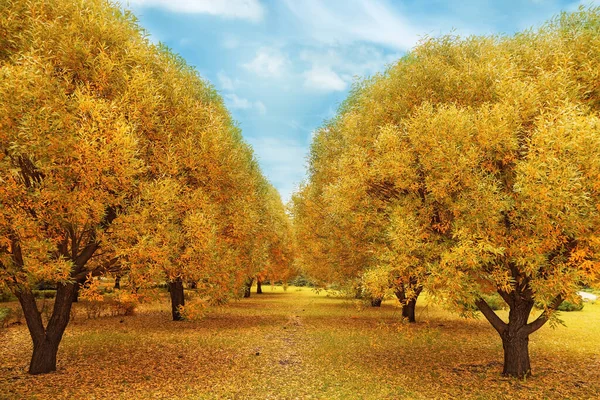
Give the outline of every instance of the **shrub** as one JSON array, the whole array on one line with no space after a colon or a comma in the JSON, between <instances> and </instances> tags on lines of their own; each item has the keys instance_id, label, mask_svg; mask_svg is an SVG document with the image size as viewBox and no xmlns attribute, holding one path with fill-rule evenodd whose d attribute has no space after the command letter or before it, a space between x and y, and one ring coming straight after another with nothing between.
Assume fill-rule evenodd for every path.
<instances>
[{"instance_id":1,"label":"shrub","mask_svg":"<svg viewBox=\"0 0 600 400\"><path fill-rule=\"evenodd\" d=\"M294 286L303 287L305 286L310 287L314 287L314 282L309 278L308 277L301 273L290 281L290 285Z\"/></svg>"},{"instance_id":2,"label":"shrub","mask_svg":"<svg viewBox=\"0 0 600 400\"><path fill-rule=\"evenodd\" d=\"M0 289L0 302L6 302L15 301L18 299L6 288L2 288L4 289Z\"/></svg>"},{"instance_id":3,"label":"shrub","mask_svg":"<svg viewBox=\"0 0 600 400\"><path fill-rule=\"evenodd\" d=\"M5 327L7 324L8 326L7 321L10 315L12 310L10 308L0 307L0 326Z\"/></svg>"},{"instance_id":4,"label":"shrub","mask_svg":"<svg viewBox=\"0 0 600 400\"><path fill-rule=\"evenodd\" d=\"M54 299L56 296L56 290L50 289L46 289L42 290L33 290L34 297L37 299Z\"/></svg>"},{"instance_id":5,"label":"shrub","mask_svg":"<svg viewBox=\"0 0 600 400\"><path fill-rule=\"evenodd\" d=\"M0 307L0 327L7 327L12 324L22 324L23 314L22 309L19 307L16 308Z\"/></svg>"},{"instance_id":6,"label":"shrub","mask_svg":"<svg viewBox=\"0 0 600 400\"><path fill-rule=\"evenodd\" d=\"M128 316L133 315L139 303L140 299L139 295L130 293L126 291L122 291L118 290L120 291L115 291L111 304L113 311L113 315L123 315Z\"/></svg>"},{"instance_id":7,"label":"shrub","mask_svg":"<svg viewBox=\"0 0 600 400\"><path fill-rule=\"evenodd\" d=\"M574 303L567 301L563 301L563 302L558 308L559 311L569 312L574 311L580 311L583 309L584 305L582 301L578 303Z\"/></svg>"},{"instance_id":8,"label":"shrub","mask_svg":"<svg viewBox=\"0 0 600 400\"><path fill-rule=\"evenodd\" d=\"M499 310L508 308L508 305L501 296L497 293L493 293L488 295L483 295L482 297L488 304L492 310Z\"/></svg>"}]
</instances>

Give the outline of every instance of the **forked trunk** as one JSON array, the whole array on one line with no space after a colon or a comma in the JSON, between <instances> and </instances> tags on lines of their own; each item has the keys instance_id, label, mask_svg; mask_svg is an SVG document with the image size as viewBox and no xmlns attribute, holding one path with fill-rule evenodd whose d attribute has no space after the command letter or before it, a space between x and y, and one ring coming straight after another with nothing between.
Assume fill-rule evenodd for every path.
<instances>
[{"instance_id":1,"label":"forked trunk","mask_svg":"<svg viewBox=\"0 0 600 400\"><path fill-rule=\"evenodd\" d=\"M483 299L476 300L476 305L499 334L502 340L504 353L504 362L503 375L523 378L531 374L531 367L528 349L529 335L536 331L546 323L549 318L549 313L545 311L533 321L528 324L528 319L534 304L532 297L527 291L524 295L515 291L509 293L498 291L510 306L508 323L503 322L498 316ZM558 307L562 301L562 296L557 296L550 305L549 310L550 312Z\"/></svg>"},{"instance_id":2,"label":"forked trunk","mask_svg":"<svg viewBox=\"0 0 600 400\"><path fill-rule=\"evenodd\" d=\"M380 307L383 299L381 298L383 297L373 297L375 298L371 298L371 306L374 307Z\"/></svg>"},{"instance_id":3,"label":"forked trunk","mask_svg":"<svg viewBox=\"0 0 600 400\"><path fill-rule=\"evenodd\" d=\"M261 294L263 293L262 288L262 282L258 277L257 280L257 287L256 292L257 294Z\"/></svg>"},{"instance_id":4,"label":"forked trunk","mask_svg":"<svg viewBox=\"0 0 600 400\"><path fill-rule=\"evenodd\" d=\"M525 377L531 373L530 361L528 352L529 332L527 325L529 315L533 306L533 301L527 301L521 300L513 303L513 305L510 309L509 314L509 321L506 329L500 335L502 339L504 352L504 362L503 375L519 377Z\"/></svg>"},{"instance_id":5,"label":"forked trunk","mask_svg":"<svg viewBox=\"0 0 600 400\"><path fill-rule=\"evenodd\" d=\"M172 309L172 315L173 321L180 321L184 319L180 312L180 306L185 306L184 295L183 282L181 278L177 278L173 281L169 282L169 290L171 299Z\"/></svg>"},{"instance_id":6,"label":"forked trunk","mask_svg":"<svg viewBox=\"0 0 600 400\"><path fill-rule=\"evenodd\" d=\"M52 314L45 329L32 292L28 288L16 293L22 307L33 343L33 354L30 363L29 374L39 374L51 372L56 370L56 364L58 348L70 317L70 313L73 301L75 288L75 284L70 283L58 285Z\"/></svg>"},{"instance_id":7,"label":"forked trunk","mask_svg":"<svg viewBox=\"0 0 600 400\"><path fill-rule=\"evenodd\" d=\"M251 288L254 278L249 278L245 281L244 286L244 298L249 298L251 295Z\"/></svg>"},{"instance_id":8,"label":"forked trunk","mask_svg":"<svg viewBox=\"0 0 600 400\"><path fill-rule=\"evenodd\" d=\"M44 340L34 345L29 371L30 374L39 374L51 372L56 370L58 346L59 346L59 342L50 339L46 337Z\"/></svg>"}]
</instances>

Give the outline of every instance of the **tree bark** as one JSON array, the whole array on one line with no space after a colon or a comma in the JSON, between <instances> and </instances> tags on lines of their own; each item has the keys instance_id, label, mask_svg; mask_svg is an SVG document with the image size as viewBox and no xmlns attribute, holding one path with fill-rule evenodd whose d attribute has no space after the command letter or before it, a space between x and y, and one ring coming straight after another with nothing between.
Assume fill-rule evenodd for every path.
<instances>
[{"instance_id":1,"label":"tree bark","mask_svg":"<svg viewBox=\"0 0 600 400\"><path fill-rule=\"evenodd\" d=\"M80 289L80 285L79 283L75 283L73 293L73 300L71 300L75 303L78 303Z\"/></svg>"},{"instance_id":2,"label":"tree bark","mask_svg":"<svg viewBox=\"0 0 600 400\"><path fill-rule=\"evenodd\" d=\"M73 301L75 288L75 284L72 283L58 284L53 311L46 328L44 328L40 313L38 309L32 292L28 289L22 289L16 293L21 304L28 327L33 343L33 352L28 373L33 374L39 374L51 372L56 370L57 351L63 335L70 318L70 313Z\"/></svg>"},{"instance_id":3,"label":"tree bark","mask_svg":"<svg viewBox=\"0 0 600 400\"><path fill-rule=\"evenodd\" d=\"M183 282L181 278L177 278L173 281L169 281L169 290L171 299L172 311L172 315L173 321L179 321L183 320L183 316L181 315L179 306L184 306L185 304L184 295Z\"/></svg>"},{"instance_id":4,"label":"tree bark","mask_svg":"<svg viewBox=\"0 0 600 400\"><path fill-rule=\"evenodd\" d=\"M504 352L504 362L503 375L522 378L531 374L531 368L528 350L529 335L536 331L548 321L549 317L547 312L542 313L537 319L528 324L528 319L534 304L533 300L528 288L525 291L515 290L510 293L499 291L502 297L506 300L510 307L508 324L502 321L483 299L476 300L476 305L499 334L502 340ZM562 296L557 296L553 301L549 307L550 310L556 310L562 301Z\"/></svg>"},{"instance_id":5,"label":"tree bark","mask_svg":"<svg viewBox=\"0 0 600 400\"><path fill-rule=\"evenodd\" d=\"M257 294L261 294L263 293L262 288L262 282L258 277L257 280L257 287L256 292Z\"/></svg>"},{"instance_id":6,"label":"tree bark","mask_svg":"<svg viewBox=\"0 0 600 400\"><path fill-rule=\"evenodd\" d=\"M244 286L244 298L249 298L251 295L251 288L254 278L249 278L245 281Z\"/></svg>"},{"instance_id":7,"label":"tree bark","mask_svg":"<svg viewBox=\"0 0 600 400\"><path fill-rule=\"evenodd\" d=\"M416 304L418 297L422 291L424 287L420 286L415 289L415 296L411 298L407 298L403 287L398 288L395 293L398 299L402 306L402 317L407 319L411 324L416 322L415 314Z\"/></svg>"},{"instance_id":8,"label":"tree bark","mask_svg":"<svg viewBox=\"0 0 600 400\"><path fill-rule=\"evenodd\" d=\"M383 299L382 297L373 297L375 298L371 298L371 306L374 307L380 307Z\"/></svg>"},{"instance_id":9,"label":"tree bark","mask_svg":"<svg viewBox=\"0 0 600 400\"><path fill-rule=\"evenodd\" d=\"M407 319L409 323L414 323L416 322L415 313L417 298L412 298L402 305L402 317Z\"/></svg>"},{"instance_id":10,"label":"tree bark","mask_svg":"<svg viewBox=\"0 0 600 400\"><path fill-rule=\"evenodd\" d=\"M121 289L120 283L121 277L120 275L116 275L115 278L114 289Z\"/></svg>"},{"instance_id":11,"label":"tree bark","mask_svg":"<svg viewBox=\"0 0 600 400\"><path fill-rule=\"evenodd\" d=\"M502 337L504 353L504 360L503 375L507 376L524 377L530 375L531 371L530 360L528 350L529 335L525 335L512 337L508 336Z\"/></svg>"}]
</instances>

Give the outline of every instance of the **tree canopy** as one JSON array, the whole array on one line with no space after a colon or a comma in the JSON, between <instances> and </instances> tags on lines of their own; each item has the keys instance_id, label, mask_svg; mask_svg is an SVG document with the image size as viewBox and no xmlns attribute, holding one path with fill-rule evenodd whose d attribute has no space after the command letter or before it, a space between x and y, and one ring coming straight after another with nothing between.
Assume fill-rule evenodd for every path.
<instances>
[{"instance_id":1,"label":"tree canopy","mask_svg":"<svg viewBox=\"0 0 600 400\"><path fill-rule=\"evenodd\" d=\"M383 74L357 83L336 117L321 128L312 143L308 181L295 197L294 220L302 252L300 259L308 272L329 281L352 278L377 270L414 288L425 285L463 312L467 306L477 306L502 337L505 351L505 374L522 376L529 373L528 336L544 324L563 300L572 299L580 284L598 282L600 215L600 148L598 74L597 64L600 46L600 10L585 10L561 15L540 28L510 36L460 38L455 36L427 38ZM511 308L508 322L502 321L481 297L496 290ZM527 321L534 304L544 311L531 323Z\"/></svg>"},{"instance_id":2,"label":"tree canopy","mask_svg":"<svg viewBox=\"0 0 600 400\"><path fill-rule=\"evenodd\" d=\"M282 219L281 201L263 177L254 156L214 88L168 48L150 43L132 14L107 1L37 0L28 2L4 0L0 4L0 244L0 284L8 286L20 300L34 344L30 373L47 372L56 368L56 352L69 317L74 291L92 275L126 270L135 286L164 279L178 285L179 297L173 297L174 319L179 319L178 306L183 305L182 279L202 282L201 293L212 298L227 298L239 291L246 276L262 272L271 251L273 263L287 263L278 254L287 252L280 239L288 235L286 223L260 223L263 218ZM58 284L54 310L48 322L43 321L31 291L40 281Z\"/></svg>"}]
</instances>

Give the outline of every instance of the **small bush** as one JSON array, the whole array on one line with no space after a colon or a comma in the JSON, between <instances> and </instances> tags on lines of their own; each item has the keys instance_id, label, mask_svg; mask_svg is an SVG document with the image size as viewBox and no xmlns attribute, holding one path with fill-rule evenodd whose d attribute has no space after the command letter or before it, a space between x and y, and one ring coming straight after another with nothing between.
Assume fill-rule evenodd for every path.
<instances>
[{"instance_id":1,"label":"small bush","mask_svg":"<svg viewBox=\"0 0 600 400\"><path fill-rule=\"evenodd\" d=\"M300 287L314 287L314 282L303 274L299 274L299 275L292 279L289 283L290 285Z\"/></svg>"},{"instance_id":2,"label":"small bush","mask_svg":"<svg viewBox=\"0 0 600 400\"><path fill-rule=\"evenodd\" d=\"M33 290L34 297L37 299L54 299L56 296L56 290L49 289L45 290Z\"/></svg>"},{"instance_id":3,"label":"small bush","mask_svg":"<svg viewBox=\"0 0 600 400\"><path fill-rule=\"evenodd\" d=\"M580 311L582 310L584 306L583 302L578 303L574 303L567 301L563 301L563 302L558 308L559 311L569 312L574 311Z\"/></svg>"},{"instance_id":4,"label":"small bush","mask_svg":"<svg viewBox=\"0 0 600 400\"><path fill-rule=\"evenodd\" d=\"M134 294L124 291L116 291L111 303L113 311L113 315L123 315L128 316L133 315L139 303L140 299L138 295Z\"/></svg>"},{"instance_id":5,"label":"small bush","mask_svg":"<svg viewBox=\"0 0 600 400\"><path fill-rule=\"evenodd\" d=\"M0 307L0 326L4 327L7 325L6 321L7 321L12 311L10 308Z\"/></svg>"},{"instance_id":6,"label":"small bush","mask_svg":"<svg viewBox=\"0 0 600 400\"><path fill-rule=\"evenodd\" d=\"M0 289L0 302L6 302L15 301L18 299L6 288L2 289Z\"/></svg>"},{"instance_id":7,"label":"small bush","mask_svg":"<svg viewBox=\"0 0 600 400\"><path fill-rule=\"evenodd\" d=\"M0 327L7 327L13 324L23 324L23 313L20 307L16 308L0 307Z\"/></svg>"},{"instance_id":8,"label":"small bush","mask_svg":"<svg viewBox=\"0 0 600 400\"><path fill-rule=\"evenodd\" d=\"M497 293L493 293L488 295L484 295L481 297L485 300L492 310L500 310L505 309L509 306L507 304L501 296Z\"/></svg>"}]
</instances>

